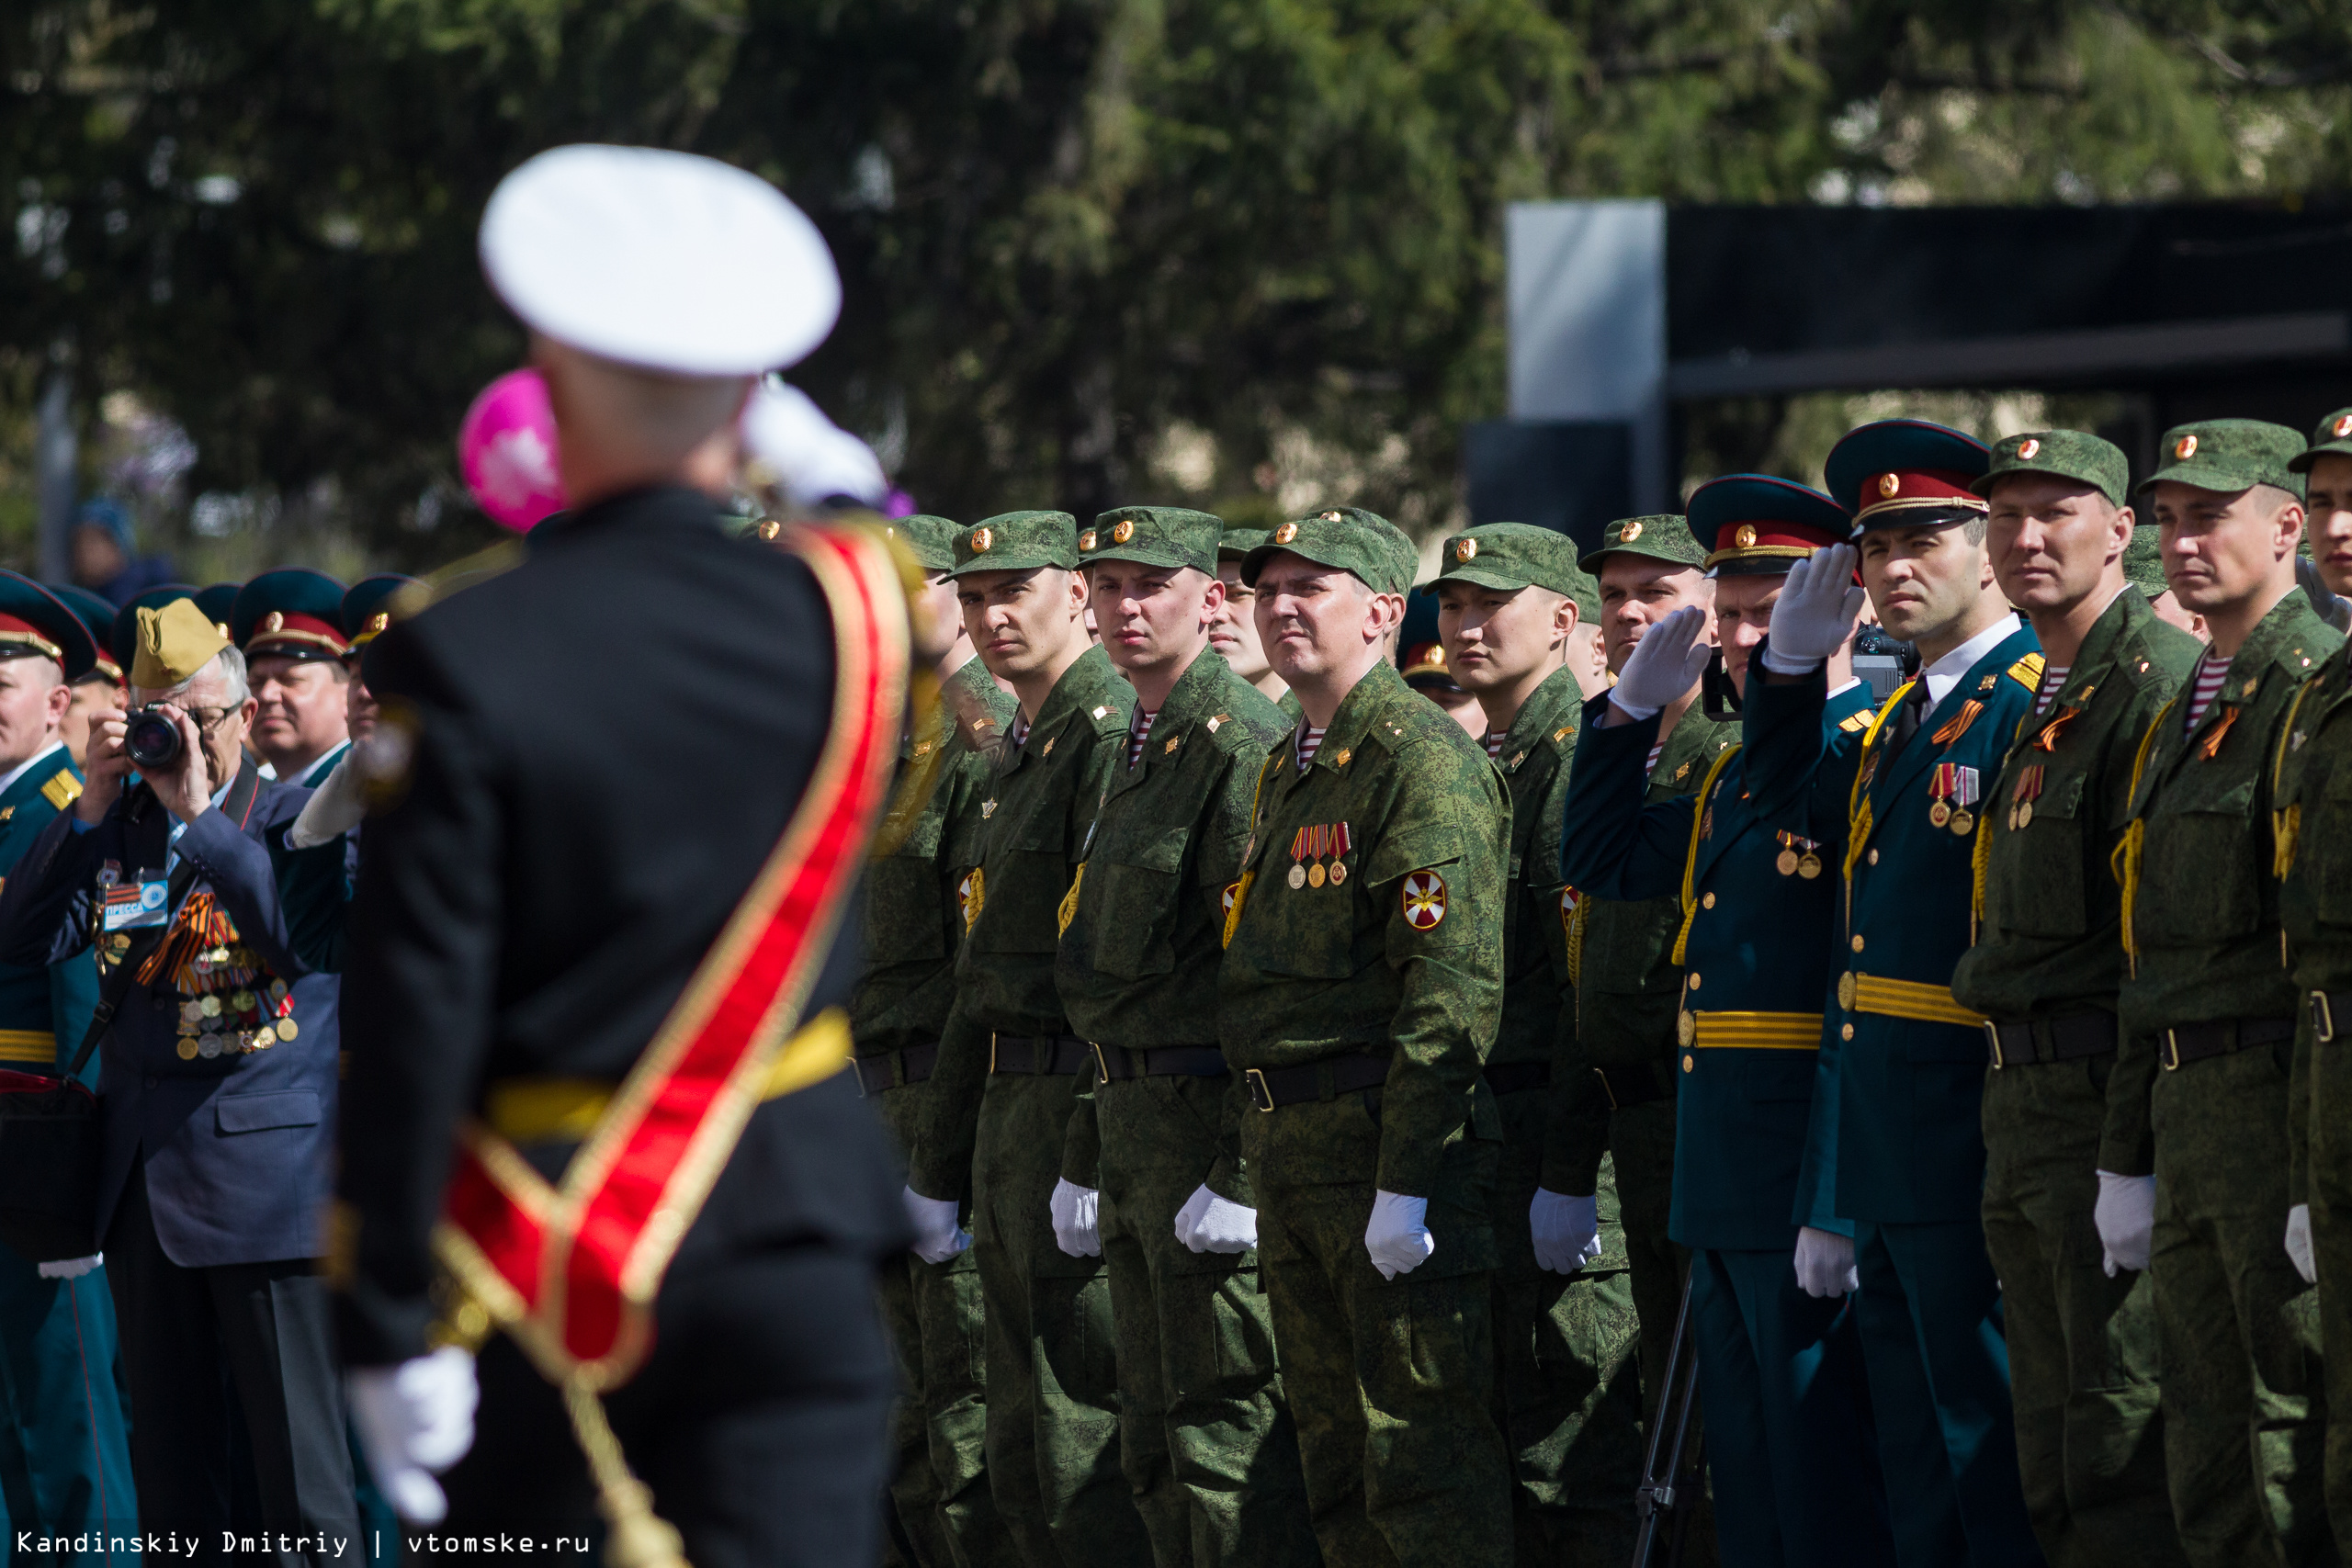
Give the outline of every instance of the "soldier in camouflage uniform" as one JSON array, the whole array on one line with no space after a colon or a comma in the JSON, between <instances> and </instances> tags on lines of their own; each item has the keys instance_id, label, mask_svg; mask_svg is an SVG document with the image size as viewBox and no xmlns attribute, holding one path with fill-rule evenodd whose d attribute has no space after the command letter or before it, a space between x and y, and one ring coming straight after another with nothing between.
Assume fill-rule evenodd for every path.
<instances>
[{"instance_id":1,"label":"soldier in camouflage uniform","mask_svg":"<svg viewBox=\"0 0 2352 1568\"><path fill-rule=\"evenodd\" d=\"M1281 1396L1271 1321L1258 1275L1253 1191L1239 1150L1239 1119L1248 1103L1216 1042L1216 1015L1201 999L1214 993L1224 923L1223 891L1238 876L1253 789L1270 749L1289 728L1272 704L1232 671L1207 640L1222 592L1216 575L1219 520L1179 508L1127 507L1103 513L1078 539L1104 651L1138 693L1126 750L1108 777L1065 908L1056 976L1072 1029L1093 1044L1102 1241L1118 1338L1123 1465L1150 1532L1157 1568L1311 1562L1315 1554L1293 1424Z\"/></svg>"},{"instance_id":2,"label":"soldier in camouflage uniform","mask_svg":"<svg viewBox=\"0 0 2352 1568\"><path fill-rule=\"evenodd\" d=\"M1543 1170L1543 1190L1577 1202L1589 1227L1602 1158L1612 1156L1640 1333L1645 1411L1655 1410L1679 1305L1688 1258L1668 1237L1674 1157L1676 1022L1682 980L1673 952L1682 912L1672 896L1624 902L1566 889L1561 897L1568 921L1566 962L1574 982L1577 1027L1557 1076L1567 1085L1569 1108L1552 1128ZM1609 669L1620 671L1648 626L1680 606L1713 604L1702 550L1680 515L1655 515L1615 521L1578 565L1600 579ZM1698 712L1697 679L1658 716L1661 736L1646 763L1647 800L1657 802L1693 793L1714 758L1737 739L1736 725Z\"/></svg>"},{"instance_id":3,"label":"soldier in camouflage uniform","mask_svg":"<svg viewBox=\"0 0 2352 1568\"><path fill-rule=\"evenodd\" d=\"M2098 1229L2107 1251L2126 1267L2150 1267L2158 1324L2165 1454L2173 1513L2193 1563L2334 1561L2321 1481L2324 1413L2317 1300L2280 1245L2290 1212L2289 1078L2300 997L2279 964L2284 945L2271 819L2279 743L2306 685L2342 643L2294 584L2302 481L2287 465L2304 446L2291 430L2233 419L2179 426L2163 438L2164 466L2145 481L2164 538L2167 573L2185 608L2205 616L2213 641L2179 694L2157 715L2137 748L2124 845L2121 933L2129 962L2119 997L2123 1039L2099 1161Z\"/></svg>"},{"instance_id":4,"label":"soldier in camouflage uniform","mask_svg":"<svg viewBox=\"0 0 2352 1568\"><path fill-rule=\"evenodd\" d=\"M2303 686L2281 736L2276 761L2275 851L2284 876L2278 896L2292 982L2301 993L2289 1124L2290 1158L2288 1250L2305 1280L2315 1280L2327 1393L2324 1472L2326 1505L2339 1557L2352 1555L2352 649L2346 649ZM2306 451L2290 464L2306 479L2307 541L2312 558L2329 589L2352 594L2352 408L2322 419Z\"/></svg>"},{"instance_id":5,"label":"soldier in camouflage uniform","mask_svg":"<svg viewBox=\"0 0 2352 1568\"><path fill-rule=\"evenodd\" d=\"M956 536L956 577L967 626L984 662L1014 688L1021 708L982 800L981 863L967 881L955 1004L944 1031L929 1094L918 1109L909 1185L920 1253L944 1255L956 1247L956 1195L970 1190L986 1324L986 1465L993 1498L1028 1563L1135 1564L1148 1554L1148 1538L1118 1462L1117 1393L1109 1282L1099 1256L1073 1255L1061 1242L1092 1238L1092 1202L1073 1196L1100 1186L1089 1158L1092 1139L1070 1136L1075 1121L1091 1128L1092 1051L1070 1032L1054 978L1059 906L1073 878L1094 808L1119 764L1134 693L1086 636L1074 519L1058 512L1022 512L991 518Z\"/></svg>"},{"instance_id":6,"label":"soldier in camouflage uniform","mask_svg":"<svg viewBox=\"0 0 2352 1568\"><path fill-rule=\"evenodd\" d=\"M1403 609L1389 535L1335 511L1284 524L1245 563L1269 657L1303 704L1303 722L1261 771L1250 849L1234 888L1219 981L1219 1033L1257 1108L1242 1119L1242 1151L1258 1202L1260 1255L1322 1552L1334 1564L1498 1564L1510 1555L1510 1461L1492 1416L1494 1362L1487 1278L1497 1260L1491 1206L1502 1126L1480 1069L1496 1031L1501 998L1507 808L1495 770L1457 726L1407 688L1384 650Z\"/></svg>"},{"instance_id":7,"label":"soldier in camouflage uniform","mask_svg":"<svg viewBox=\"0 0 2352 1568\"><path fill-rule=\"evenodd\" d=\"M2103 1269L2093 1222L2098 1157L2109 1092L2145 1097L2154 1058L2142 1055L2129 1082L2117 1076L2116 990L2120 980L2120 893L2109 863L2123 832L2133 751L2157 710L2171 699L2202 650L2195 637L2157 619L2143 592L2124 581L2133 531L2125 454L2095 435L2058 429L2003 438L1973 490L1989 502L1989 547L1997 581L2034 627L2046 660L2033 710L1983 797L1976 937L1952 976L1955 999L1991 1019L1983 1120L1987 1158L1983 1210L1987 1251L2002 1286L2020 1470L2033 1529L2054 1567L2183 1562L2165 1483L2153 1293L2143 1274Z\"/></svg>"},{"instance_id":8,"label":"soldier in camouflage uniform","mask_svg":"<svg viewBox=\"0 0 2352 1568\"><path fill-rule=\"evenodd\" d=\"M1287 698L1287 688L1272 670L1258 637L1253 612L1254 592L1240 581L1240 562L1267 537L1267 529L1224 526L1218 540L1216 574L1226 595L1210 627L1210 645L1245 682L1275 703ZM1285 724L1295 722L1295 704L1285 711Z\"/></svg>"},{"instance_id":9,"label":"soldier in camouflage uniform","mask_svg":"<svg viewBox=\"0 0 2352 1568\"><path fill-rule=\"evenodd\" d=\"M1012 705L959 632L935 710L902 747L900 788L880 830L866 880L863 927L869 961L850 1002L854 1047L861 1084L906 1155L955 995L954 964L965 925L959 887L978 863L980 806ZM891 1489L898 1528L885 1538L888 1550L923 1568L1008 1567L1018 1561L985 1483L983 1383L978 1372L984 1324L977 1258L967 1248L941 1264L905 1255L884 1264L879 1286L903 1384L893 1424L898 1467ZM926 573L928 609L946 623L961 625L952 581L954 523L920 514L892 526Z\"/></svg>"},{"instance_id":10,"label":"soldier in camouflage uniform","mask_svg":"<svg viewBox=\"0 0 2352 1568\"><path fill-rule=\"evenodd\" d=\"M1581 646L1579 598L1598 595L1565 534L1505 522L1476 527L1444 541L1435 592L1447 665L1487 716L1487 751L1504 777L1511 811L1502 1018L1484 1074L1500 1109L1505 1142L1493 1215L1500 1258L1492 1287L1503 1427L1514 1467L1514 1529L1521 1564L1616 1561L1631 1551L1639 1454L1637 1330L1611 1169L1603 1158L1589 1239L1576 1252L1532 1230L1533 1216L1548 1206L1560 1219L1572 1200L1539 1190L1544 1141L1556 1100L1568 1115L1579 1101L1606 1106L1591 1079L1554 1080L1554 1060L1575 1028L1574 992L1567 976L1560 840L1562 813L1584 695L1567 659Z\"/></svg>"}]
</instances>

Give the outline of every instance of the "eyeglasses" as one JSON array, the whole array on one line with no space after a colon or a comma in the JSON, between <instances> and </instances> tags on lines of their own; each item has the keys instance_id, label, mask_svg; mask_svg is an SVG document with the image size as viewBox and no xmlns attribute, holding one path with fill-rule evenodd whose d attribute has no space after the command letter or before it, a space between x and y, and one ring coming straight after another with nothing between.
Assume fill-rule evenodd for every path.
<instances>
[{"instance_id":1,"label":"eyeglasses","mask_svg":"<svg viewBox=\"0 0 2352 1568\"><path fill-rule=\"evenodd\" d=\"M237 706L189 707L183 709L197 726L202 734L209 735L218 729L229 716L239 711Z\"/></svg>"}]
</instances>

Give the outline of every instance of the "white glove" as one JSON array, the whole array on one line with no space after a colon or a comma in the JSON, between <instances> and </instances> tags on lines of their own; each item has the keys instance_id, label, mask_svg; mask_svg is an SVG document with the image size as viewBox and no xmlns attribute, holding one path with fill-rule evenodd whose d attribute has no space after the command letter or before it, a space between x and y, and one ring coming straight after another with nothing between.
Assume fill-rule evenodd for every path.
<instances>
[{"instance_id":1,"label":"white glove","mask_svg":"<svg viewBox=\"0 0 2352 1568\"><path fill-rule=\"evenodd\" d=\"M328 842L357 826L366 816L366 803L358 773L352 766L356 750L346 752L315 790L287 833L287 842L289 849L303 850Z\"/></svg>"},{"instance_id":2,"label":"white glove","mask_svg":"<svg viewBox=\"0 0 2352 1568\"><path fill-rule=\"evenodd\" d=\"M1064 1179L1058 1179L1048 1202L1057 1247L1069 1257L1101 1257L1102 1251L1098 1224L1099 1190L1081 1187Z\"/></svg>"},{"instance_id":3,"label":"white glove","mask_svg":"<svg viewBox=\"0 0 2352 1568\"><path fill-rule=\"evenodd\" d=\"M2312 1244L2309 1204L2296 1204L2289 1212L2284 1241L2285 1249L2300 1275L2306 1283L2316 1283L2316 1267Z\"/></svg>"},{"instance_id":4,"label":"white glove","mask_svg":"<svg viewBox=\"0 0 2352 1568\"><path fill-rule=\"evenodd\" d=\"M2102 1170L2097 1172L2100 1189L2094 1210L2095 1224L2103 1245L2105 1273L2112 1278L2121 1269L2143 1270L2148 1269L2154 1213L2156 1179L2154 1176L2122 1176Z\"/></svg>"},{"instance_id":5,"label":"white glove","mask_svg":"<svg viewBox=\"0 0 2352 1568\"><path fill-rule=\"evenodd\" d=\"M103 1264L103 1254L99 1253L82 1258L43 1262L38 1265L38 1276L42 1279L69 1280L81 1278L92 1272Z\"/></svg>"},{"instance_id":6,"label":"white glove","mask_svg":"<svg viewBox=\"0 0 2352 1568\"><path fill-rule=\"evenodd\" d=\"M1647 719L1683 696L1699 682L1713 653L1712 646L1701 641L1708 613L1698 605L1685 605L1647 628L1634 648L1610 694L1611 703L1633 720Z\"/></svg>"},{"instance_id":7,"label":"white glove","mask_svg":"<svg viewBox=\"0 0 2352 1568\"><path fill-rule=\"evenodd\" d=\"M1787 675L1809 674L1840 649L1852 634L1865 599L1864 591L1851 582L1857 554L1851 546L1835 544L1794 563L1773 606L1763 660L1767 670Z\"/></svg>"},{"instance_id":8,"label":"white glove","mask_svg":"<svg viewBox=\"0 0 2352 1568\"><path fill-rule=\"evenodd\" d=\"M942 1264L959 1254L972 1244L972 1237L958 1225L958 1203L954 1200L936 1200L922 1196L909 1187L903 1190L903 1202L918 1237L910 1249L926 1263Z\"/></svg>"},{"instance_id":9,"label":"white glove","mask_svg":"<svg viewBox=\"0 0 2352 1568\"><path fill-rule=\"evenodd\" d=\"M1174 1224L1176 1238L1194 1253L1237 1254L1256 1247L1256 1210L1223 1199L1202 1183L1179 1212Z\"/></svg>"},{"instance_id":10,"label":"white glove","mask_svg":"<svg viewBox=\"0 0 2352 1568\"><path fill-rule=\"evenodd\" d=\"M1798 1284L1808 1295L1818 1299L1845 1295L1860 1289L1852 1239L1811 1226L1801 1226L1793 1255L1793 1269Z\"/></svg>"},{"instance_id":11,"label":"white glove","mask_svg":"<svg viewBox=\"0 0 2352 1568\"><path fill-rule=\"evenodd\" d=\"M472 1356L458 1347L449 1346L394 1366L356 1369L347 1374L346 1388L354 1426L378 1485L402 1518L418 1525L438 1523L447 1514L446 1497L433 1476L455 1464L472 1446L479 1393Z\"/></svg>"},{"instance_id":12,"label":"white glove","mask_svg":"<svg viewBox=\"0 0 2352 1568\"><path fill-rule=\"evenodd\" d=\"M1365 1235L1365 1244L1372 1261L1385 1280L1391 1280L1421 1265L1435 1252L1435 1242L1426 1224L1428 1200L1377 1190Z\"/></svg>"},{"instance_id":13,"label":"white glove","mask_svg":"<svg viewBox=\"0 0 2352 1568\"><path fill-rule=\"evenodd\" d=\"M1599 1258L1603 1248L1598 1235L1597 1195L1575 1196L1555 1192L1539 1186L1531 1203L1530 1221L1535 1258L1541 1269L1569 1275Z\"/></svg>"}]
</instances>

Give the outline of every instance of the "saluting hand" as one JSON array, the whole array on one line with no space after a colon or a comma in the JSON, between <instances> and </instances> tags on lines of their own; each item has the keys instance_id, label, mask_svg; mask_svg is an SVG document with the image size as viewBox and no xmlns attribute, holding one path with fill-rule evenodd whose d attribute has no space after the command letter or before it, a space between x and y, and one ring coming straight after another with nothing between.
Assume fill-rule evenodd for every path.
<instances>
[{"instance_id":1,"label":"saluting hand","mask_svg":"<svg viewBox=\"0 0 2352 1568\"><path fill-rule=\"evenodd\" d=\"M1713 645L1702 641L1708 613L1698 605L1687 605L1674 611L1645 630L1631 652L1610 695L1611 705L1633 722L1646 719L1682 698L1700 680L1713 653Z\"/></svg>"},{"instance_id":2,"label":"saluting hand","mask_svg":"<svg viewBox=\"0 0 2352 1568\"><path fill-rule=\"evenodd\" d=\"M1773 606L1763 660L1767 671L1784 675L1807 675L1838 650L1851 636L1865 599L1863 589L1851 583L1857 555L1851 546L1835 544L1794 563Z\"/></svg>"}]
</instances>

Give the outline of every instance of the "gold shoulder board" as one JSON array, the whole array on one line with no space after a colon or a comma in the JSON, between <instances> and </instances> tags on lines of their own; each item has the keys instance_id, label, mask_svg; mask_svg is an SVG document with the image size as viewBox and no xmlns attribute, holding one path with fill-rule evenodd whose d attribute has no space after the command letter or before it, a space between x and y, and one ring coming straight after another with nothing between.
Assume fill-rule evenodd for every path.
<instances>
[{"instance_id":1,"label":"gold shoulder board","mask_svg":"<svg viewBox=\"0 0 2352 1568\"><path fill-rule=\"evenodd\" d=\"M84 790L81 783L69 769L61 769L40 786L40 794L61 813L73 806Z\"/></svg>"},{"instance_id":2,"label":"gold shoulder board","mask_svg":"<svg viewBox=\"0 0 2352 1568\"><path fill-rule=\"evenodd\" d=\"M2030 691L2038 691L2046 668L2046 660L2040 651L2027 653L2009 668L2006 673Z\"/></svg>"}]
</instances>

